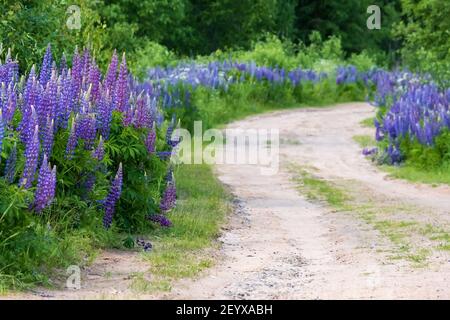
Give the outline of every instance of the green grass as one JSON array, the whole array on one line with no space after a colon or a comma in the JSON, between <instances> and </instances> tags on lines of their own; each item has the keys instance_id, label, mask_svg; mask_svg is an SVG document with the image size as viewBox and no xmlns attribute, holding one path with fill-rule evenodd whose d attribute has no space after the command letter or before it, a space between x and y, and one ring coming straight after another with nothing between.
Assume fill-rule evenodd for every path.
<instances>
[{"instance_id":1,"label":"green grass","mask_svg":"<svg viewBox=\"0 0 450 320\"><path fill-rule=\"evenodd\" d=\"M353 137L353 139L354 141L359 144L360 147L364 148L371 147L376 145L376 141L371 136L367 135L357 135Z\"/></svg>"},{"instance_id":2,"label":"green grass","mask_svg":"<svg viewBox=\"0 0 450 320\"><path fill-rule=\"evenodd\" d=\"M305 170L298 167L296 167L296 175L294 179L296 182L300 191L304 192L308 199L313 200L323 201L327 203L331 206L336 209L345 209L348 198L349 199L348 195L328 181L316 177Z\"/></svg>"},{"instance_id":3,"label":"green grass","mask_svg":"<svg viewBox=\"0 0 450 320\"><path fill-rule=\"evenodd\" d=\"M367 118L361 121L360 124L363 127L371 128L374 127L374 122L375 118L373 117L369 117L371 118Z\"/></svg>"},{"instance_id":4,"label":"green grass","mask_svg":"<svg viewBox=\"0 0 450 320\"><path fill-rule=\"evenodd\" d=\"M445 184L450 185L450 170L429 170L417 168L413 166L405 164L407 165L397 166L381 166L382 169L387 172L391 176L395 178L402 179L412 182L417 183L423 183L430 184L435 186L441 184Z\"/></svg>"},{"instance_id":5,"label":"green grass","mask_svg":"<svg viewBox=\"0 0 450 320\"><path fill-rule=\"evenodd\" d=\"M220 233L220 228L224 221L227 214L230 210L230 196L214 175L212 168L206 165L184 165L179 167L176 173L177 188L179 197L176 209L169 216L174 226L166 229L158 228L152 236L154 249L150 252L143 254L144 259L150 263L150 271L153 278L148 285L148 290L170 290L170 284L172 280L187 277L193 277L203 270L212 266L215 260L210 251L218 246L216 240ZM141 283L134 286L146 291L145 286ZM137 282L145 281L138 278Z\"/></svg>"}]
</instances>

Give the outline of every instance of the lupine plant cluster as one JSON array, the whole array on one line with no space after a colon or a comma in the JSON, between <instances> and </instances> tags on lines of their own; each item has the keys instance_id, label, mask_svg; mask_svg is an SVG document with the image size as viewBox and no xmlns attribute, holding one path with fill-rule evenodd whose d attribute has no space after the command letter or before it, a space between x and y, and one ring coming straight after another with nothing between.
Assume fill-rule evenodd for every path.
<instances>
[{"instance_id":1,"label":"lupine plant cluster","mask_svg":"<svg viewBox=\"0 0 450 320\"><path fill-rule=\"evenodd\" d=\"M250 80L259 81L266 81L270 83L282 83L289 82L295 86L299 85L304 81L316 82L326 77L325 73L317 73L312 70L299 68L288 71L282 68L272 68L264 66L258 66L253 62L243 63L232 61L215 61L207 64L187 63L180 64L175 67L161 68L153 68L148 71L148 80L152 82L162 82L168 85L175 85L181 82L188 84L192 87L203 86L217 89L222 87L225 91L231 83L241 82Z\"/></svg>"},{"instance_id":2,"label":"lupine plant cluster","mask_svg":"<svg viewBox=\"0 0 450 320\"><path fill-rule=\"evenodd\" d=\"M392 164L399 164L408 160L419 166L428 167L439 166L449 157L450 145L448 133L450 129L450 89L440 87L434 83L429 75L420 75L405 71L396 71L390 72L382 70L377 70L368 76L374 85L373 102L379 109L377 117L374 122L376 129L375 137L380 145L380 149L364 150L364 154L369 155L377 154L380 161Z\"/></svg>"},{"instance_id":3,"label":"lupine plant cluster","mask_svg":"<svg viewBox=\"0 0 450 320\"><path fill-rule=\"evenodd\" d=\"M171 180L164 179L169 169L169 159L176 142L171 141L171 133L174 129L175 121L168 123L164 121L164 115L159 106L160 91L151 86L137 83L128 71L124 54L121 61L115 52L104 75L89 50L75 51L70 62L63 56L58 65L54 59L49 45L40 66L33 66L29 72L19 77L18 63L12 59L10 52L0 66L0 179L4 179L7 183L32 192L33 196L28 205L29 213L40 214L61 209L70 201L79 201L80 207L95 207L102 217L103 225L107 229L112 226L116 213L118 227L128 230L137 230L136 225L155 220L147 218L159 214L165 218L157 221L162 227L171 225L165 216L175 205L176 191L171 169ZM137 206L133 206L138 196L147 199Z\"/></svg>"},{"instance_id":4,"label":"lupine plant cluster","mask_svg":"<svg viewBox=\"0 0 450 320\"><path fill-rule=\"evenodd\" d=\"M253 62L243 63L227 61L216 61L206 64L192 63L182 63L174 67L160 68L158 67L149 69L147 75L147 85L153 89L153 92L158 92L161 96L162 106L166 108L177 107L191 107L191 97L192 91L199 87L221 90L226 92L231 84L249 82L265 82L270 84L283 86L288 84L294 87L299 86L305 82L317 82L327 77L325 73L318 74L312 70L308 70L300 68L288 71L282 68L273 68L262 66L258 66Z\"/></svg>"}]
</instances>

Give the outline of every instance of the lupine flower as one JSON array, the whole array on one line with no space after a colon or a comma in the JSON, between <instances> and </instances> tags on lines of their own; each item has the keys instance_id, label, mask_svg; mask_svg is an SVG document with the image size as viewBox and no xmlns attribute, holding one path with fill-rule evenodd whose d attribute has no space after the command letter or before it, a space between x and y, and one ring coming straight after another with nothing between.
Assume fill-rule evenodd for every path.
<instances>
[{"instance_id":1,"label":"lupine flower","mask_svg":"<svg viewBox=\"0 0 450 320\"><path fill-rule=\"evenodd\" d=\"M102 136L100 136L99 142L97 146L98 147L94 149L92 155L93 159L95 159L99 161L102 161L104 157L105 152L104 149L104 144Z\"/></svg>"},{"instance_id":2,"label":"lupine flower","mask_svg":"<svg viewBox=\"0 0 450 320\"><path fill-rule=\"evenodd\" d=\"M3 119L2 110L0 107L0 156L1 154L3 145L3 141L5 133L5 123Z\"/></svg>"},{"instance_id":3,"label":"lupine flower","mask_svg":"<svg viewBox=\"0 0 450 320\"><path fill-rule=\"evenodd\" d=\"M39 150L39 128L36 124L33 136L26 144L25 151L25 164L21 180L20 181L20 185L27 189L31 187L34 180L38 162Z\"/></svg>"},{"instance_id":4,"label":"lupine flower","mask_svg":"<svg viewBox=\"0 0 450 320\"><path fill-rule=\"evenodd\" d=\"M128 97L129 95L127 82L128 74L126 62L125 54L123 54L122 61L120 65L118 77L117 81L115 85L114 103L115 109L121 112L125 111L128 105Z\"/></svg>"},{"instance_id":5,"label":"lupine flower","mask_svg":"<svg viewBox=\"0 0 450 320\"><path fill-rule=\"evenodd\" d=\"M166 160L170 158L172 154L172 151L161 151L156 153L158 157L162 160Z\"/></svg>"},{"instance_id":6,"label":"lupine flower","mask_svg":"<svg viewBox=\"0 0 450 320\"><path fill-rule=\"evenodd\" d=\"M37 125L39 125L38 118L37 114L33 105L31 105L28 110L23 111L22 120L23 126L19 127L20 133L20 137L23 143L26 144L32 137L34 133L34 130Z\"/></svg>"},{"instance_id":7,"label":"lupine flower","mask_svg":"<svg viewBox=\"0 0 450 320\"><path fill-rule=\"evenodd\" d=\"M52 57L51 48L50 43L47 47L43 60L41 67L39 78L39 81L41 85L45 87L47 83L50 79L52 71L52 62L53 64Z\"/></svg>"},{"instance_id":8,"label":"lupine flower","mask_svg":"<svg viewBox=\"0 0 450 320\"><path fill-rule=\"evenodd\" d=\"M120 163L119 168L115 177L112 183L110 191L104 202L104 209L105 211L103 221L103 226L107 229L111 226L112 220L114 213L117 200L120 198L122 187L123 174L122 169L122 163Z\"/></svg>"},{"instance_id":9,"label":"lupine flower","mask_svg":"<svg viewBox=\"0 0 450 320\"><path fill-rule=\"evenodd\" d=\"M148 216L148 219L153 222L157 223L162 227L168 227L172 226L172 222L164 215L158 214L153 214Z\"/></svg>"},{"instance_id":10,"label":"lupine flower","mask_svg":"<svg viewBox=\"0 0 450 320\"><path fill-rule=\"evenodd\" d=\"M83 68L83 63L77 49L75 49L75 54L74 52L73 59L71 72L72 80L72 93L71 95L74 99L79 96L82 85L82 80L83 74L82 76Z\"/></svg>"},{"instance_id":11,"label":"lupine flower","mask_svg":"<svg viewBox=\"0 0 450 320\"><path fill-rule=\"evenodd\" d=\"M43 153L47 155L51 155L52 153L53 146L54 140L54 120L49 118L48 116L46 127L45 125L45 130L43 130L42 137L41 146L42 144L42 149Z\"/></svg>"},{"instance_id":12,"label":"lupine flower","mask_svg":"<svg viewBox=\"0 0 450 320\"><path fill-rule=\"evenodd\" d=\"M98 101L96 119L96 125L101 134L105 139L109 139L110 126L112 118L113 105L109 96L109 91L105 91L101 96Z\"/></svg>"},{"instance_id":13,"label":"lupine flower","mask_svg":"<svg viewBox=\"0 0 450 320\"><path fill-rule=\"evenodd\" d=\"M50 165L47 159L47 155L44 154L43 162L39 171L38 181L34 200L33 209L38 213L42 212L42 210L49 206L54 199L56 182L56 166L52 170Z\"/></svg>"},{"instance_id":14,"label":"lupine flower","mask_svg":"<svg viewBox=\"0 0 450 320\"><path fill-rule=\"evenodd\" d=\"M145 141L145 143L147 150L149 154L153 154L155 151L156 135L155 124L149 131L149 132Z\"/></svg>"},{"instance_id":15,"label":"lupine flower","mask_svg":"<svg viewBox=\"0 0 450 320\"><path fill-rule=\"evenodd\" d=\"M12 149L6 162L4 176L6 181L11 184L14 180L16 167L17 157L17 145L18 144L14 143L13 149Z\"/></svg>"},{"instance_id":16,"label":"lupine flower","mask_svg":"<svg viewBox=\"0 0 450 320\"><path fill-rule=\"evenodd\" d=\"M118 63L118 59L117 55L116 50L114 50L111 61L108 68L104 83L104 89L110 92L112 92L115 86L117 71Z\"/></svg>"},{"instance_id":17,"label":"lupine flower","mask_svg":"<svg viewBox=\"0 0 450 320\"><path fill-rule=\"evenodd\" d=\"M151 250L153 246L152 245L149 241L146 241L142 239L137 238L136 240L136 244L139 246L143 247L143 250L146 251L146 252Z\"/></svg>"},{"instance_id":18,"label":"lupine flower","mask_svg":"<svg viewBox=\"0 0 450 320\"><path fill-rule=\"evenodd\" d=\"M84 140L84 146L86 150L91 149L95 140L96 134L96 124L95 115L90 113L83 113L78 115L77 123L75 129L77 138Z\"/></svg>"},{"instance_id":19,"label":"lupine flower","mask_svg":"<svg viewBox=\"0 0 450 320\"><path fill-rule=\"evenodd\" d=\"M394 97L388 106L388 112L383 116L382 121L375 121L376 133L376 139L379 141L387 139L389 143L386 153L392 163L399 163L403 158L402 153L399 147L403 138L407 138L411 140L415 140L424 145L433 146L435 138L441 133L443 129L450 128L450 102L447 98L446 93L433 84L420 84L413 81L414 77L411 75L400 73L398 74L378 76L377 80L379 86L383 87L380 94L379 102L387 103L389 94ZM392 86L392 82L397 82L396 86ZM398 78L403 80L391 80ZM407 79L406 84L404 80Z\"/></svg>"},{"instance_id":20,"label":"lupine flower","mask_svg":"<svg viewBox=\"0 0 450 320\"><path fill-rule=\"evenodd\" d=\"M169 211L173 208L175 207L176 201L176 187L174 181L169 181L166 186L166 188L162 197L160 204L160 208L161 212L165 213Z\"/></svg>"},{"instance_id":21,"label":"lupine flower","mask_svg":"<svg viewBox=\"0 0 450 320\"><path fill-rule=\"evenodd\" d=\"M66 148L66 152L65 154L66 158L71 159L77 146L78 140L77 134L76 133L76 129L77 117L75 117L72 123L70 132Z\"/></svg>"},{"instance_id":22,"label":"lupine flower","mask_svg":"<svg viewBox=\"0 0 450 320\"><path fill-rule=\"evenodd\" d=\"M59 77L58 82L58 102L56 106L55 117L56 124L55 125L55 129L61 128L66 129L68 124L68 122L72 108L73 101L76 100L72 96L73 91L72 86L72 81L70 72L65 73L63 70L63 74Z\"/></svg>"},{"instance_id":23,"label":"lupine flower","mask_svg":"<svg viewBox=\"0 0 450 320\"><path fill-rule=\"evenodd\" d=\"M53 70L52 75L45 88L41 95L41 99L39 99L39 103L36 106L36 110L38 118L38 123L41 129L46 126L48 117L54 119L55 114L57 107L58 102L57 101L57 95L58 87L57 78L55 70Z\"/></svg>"},{"instance_id":24,"label":"lupine flower","mask_svg":"<svg viewBox=\"0 0 450 320\"><path fill-rule=\"evenodd\" d=\"M362 152L363 155L366 156L370 156L376 154L378 152L378 148L364 148Z\"/></svg>"},{"instance_id":25,"label":"lupine flower","mask_svg":"<svg viewBox=\"0 0 450 320\"><path fill-rule=\"evenodd\" d=\"M83 186L87 194L92 191L92 190L94 186L96 181L96 177L94 173L88 173L88 174L85 179Z\"/></svg>"}]
</instances>

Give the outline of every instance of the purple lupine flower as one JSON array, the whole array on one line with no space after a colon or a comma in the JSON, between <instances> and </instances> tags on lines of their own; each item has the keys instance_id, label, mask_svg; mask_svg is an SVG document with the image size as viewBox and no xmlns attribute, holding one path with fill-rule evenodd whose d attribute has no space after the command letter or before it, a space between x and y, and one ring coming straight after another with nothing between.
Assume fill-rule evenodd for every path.
<instances>
[{"instance_id":1,"label":"purple lupine flower","mask_svg":"<svg viewBox=\"0 0 450 320\"><path fill-rule=\"evenodd\" d=\"M48 200L49 200L48 205L52 202L55 197L56 191L57 172L56 165L54 165L51 172L51 177L50 190Z\"/></svg>"},{"instance_id":2,"label":"purple lupine flower","mask_svg":"<svg viewBox=\"0 0 450 320\"><path fill-rule=\"evenodd\" d=\"M134 123L135 113L135 109L133 105L125 109L123 119L123 125L126 126L130 126Z\"/></svg>"},{"instance_id":3,"label":"purple lupine flower","mask_svg":"<svg viewBox=\"0 0 450 320\"><path fill-rule=\"evenodd\" d=\"M73 155L78 143L78 138L76 132L76 128L78 116L78 114L73 120L71 127L67 144L66 149L65 155L67 159L72 159Z\"/></svg>"},{"instance_id":4,"label":"purple lupine flower","mask_svg":"<svg viewBox=\"0 0 450 320\"><path fill-rule=\"evenodd\" d=\"M172 222L164 215L160 214L153 214L148 216L148 219L153 222L157 223L162 227L168 227L172 226Z\"/></svg>"},{"instance_id":5,"label":"purple lupine flower","mask_svg":"<svg viewBox=\"0 0 450 320\"><path fill-rule=\"evenodd\" d=\"M24 89L23 96L22 116L22 120L19 126L19 131L22 131L27 124L27 119L31 111L30 106L34 104L34 88L36 76L35 73L35 66L33 65L28 76L28 78Z\"/></svg>"},{"instance_id":6,"label":"purple lupine flower","mask_svg":"<svg viewBox=\"0 0 450 320\"><path fill-rule=\"evenodd\" d=\"M45 87L48 81L50 80L52 71L52 65L53 61L52 60L51 46L52 45L48 44L43 60L41 67L39 78L39 81L41 85Z\"/></svg>"},{"instance_id":7,"label":"purple lupine flower","mask_svg":"<svg viewBox=\"0 0 450 320\"><path fill-rule=\"evenodd\" d=\"M91 86L91 100L94 101L98 101L98 100L100 96L100 88L101 72L97 66L95 62L95 59L93 59L89 71L89 82Z\"/></svg>"},{"instance_id":8,"label":"purple lupine flower","mask_svg":"<svg viewBox=\"0 0 450 320\"><path fill-rule=\"evenodd\" d=\"M378 152L378 148L374 147L376 148L364 148L362 152L363 155L366 156L370 156L376 154Z\"/></svg>"},{"instance_id":9,"label":"purple lupine flower","mask_svg":"<svg viewBox=\"0 0 450 320\"><path fill-rule=\"evenodd\" d=\"M5 119L6 123L10 123L12 120L14 116L16 110L17 104L17 95L15 90L11 87L9 90L9 97L7 103L6 114Z\"/></svg>"},{"instance_id":10,"label":"purple lupine flower","mask_svg":"<svg viewBox=\"0 0 450 320\"><path fill-rule=\"evenodd\" d=\"M98 102L97 106L96 121L96 125L99 130L101 135L106 139L110 138L109 137L110 128L112 117L113 106L108 91L105 91L101 96Z\"/></svg>"},{"instance_id":11,"label":"purple lupine flower","mask_svg":"<svg viewBox=\"0 0 450 320\"><path fill-rule=\"evenodd\" d=\"M72 95L73 91L71 75L70 72L68 72L61 75L58 80L58 103L56 104L55 117L55 131L59 128L67 129L68 122L72 108L73 102L75 99Z\"/></svg>"},{"instance_id":12,"label":"purple lupine flower","mask_svg":"<svg viewBox=\"0 0 450 320\"><path fill-rule=\"evenodd\" d=\"M158 157L162 160L166 160L170 158L172 155L172 151L161 151L156 153Z\"/></svg>"},{"instance_id":13,"label":"purple lupine flower","mask_svg":"<svg viewBox=\"0 0 450 320\"><path fill-rule=\"evenodd\" d=\"M47 118L49 117L53 119L57 108L58 100L57 102L58 81L55 70L53 70L52 75L45 88L41 95L39 102L36 106L36 110L38 117L39 124L40 128L44 128L47 123Z\"/></svg>"},{"instance_id":14,"label":"purple lupine flower","mask_svg":"<svg viewBox=\"0 0 450 320\"><path fill-rule=\"evenodd\" d=\"M152 246L151 242L147 241L146 241L142 239L137 238L136 240L136 244L139 246L143 247L143 250L146 251L146 252L151 250L153 246Z\"/></svg>"},{"instance_id":15,"label":"purple lupine flower","mask_svg":"<svg viewBox=\"0 0 450 320\"><path fill-rule=\"evenodd\" d=\"M49 117L47 119L47 123L43 131L42 132L42 137L41 141L42 149L43 153L49 156L52 154L53 145L54 141L54 120Z\"/></svg>"},{"instance_id":16,"label":"purple lupine flower","mask_svg":"<svg viewBox=\"0 0 450 320\"><path fill-rule=\"evenodd\" d=\"M150 129L146 139L145 142L146 147L149 154L153 154L155 152L156 136L156 132L155 125L153 125L151 129Z\"/></svg>"},{"instance_id":17,"label":"purple lupine flower","mask_svg":"<svg viewBox=\"0 0 450 320\"><path fill-rule=\"evenodd\" d=\"M172 182L174 179L173 171L173 167L171 166L170 165L164 178L164 180L167 184L168 183Z\"/></svg>"},{"instance_id":18,"label":"purple lupine flower","mask_svg":"<svg viewBox=\"0 0 450 320\"><path fill-rule=\"evenodd\" d=\"M56 166L51 169L51 165L49 164L47 159L47 155L44 154L43 162L39 171L38 181L34 199L33 208L37 213L41 213L43 209L49 206L53 200L55 195L56 179Z\"/></svg>"},{"instance_id":19,"label":"purple lupine flower","mask_svg":"<svg viewBox=\"0 0 450 320\"><path fill-rule=\"evenodd\" d=\"M96 181L96 177L94 173L89 173L86 178L84 182L83 186L85 189L87 193L91 192L94 186Z\"/></svg>"},{"instance_id":20,"label":"purple lupine flower","mask_svg":"<svg viewBox=\"0 0 450 320\"><path fill-rule=\"evenodd\" d=\"M110 92L112 92L115 87L116 79L117 76L118 58L116 51L117 50L114 50L111 61L109 65L107 73L104 82L104 89Z\"/></svg>"},{"instance_id":21,"label":"purple lupine flower","mask_svg":"<svg viewBox=\"0 0 450 320\"><path fill-rule=\"evenodd\" d=\"M120 197L122 188L123 173L122 170L122 163L120 163L119 168L115 177L112 183L110 191L104 202L104 207L105 211L103 219L103 226L107 229L111 226L112 220L114 214L116 203Z\"/></svg>"},{"instance_id":22,"label":"purple lupine flower","mask_svg":"<svg viewBox=\"0 0 450 320\"><path fill-rule=\"evenodd\" d=\"M90 150L94 143L96 135L96 124L95 115L91 113L82 113L78 115L76 127L76 137L84 140L84 146L86 150Z\"/></svg>"},{"instance_id":23,"label":"purple lupine flower","mask_svg":"<svg viewBox=\"0 0 450 320\"><path fill-rule=\"evenodd\" d=\"M172 147L172 136L174 128L174 120L173 118L167 128L166 133L166 143L170 146Z\"/></svg>"},{"instance_id":24,"label":"purple lupine flower","mask_svg":"<svg viewBox=\"0 0 450 320\"><path fill-rule=\"evenodd\" d=\"M19 129L20 133L20 137L23 143L25 144L29 141L28 140L32 138L34 131L35 126L39 124L38 119L38 117L35 109L33 105L30 105L28 109L27 107L22 113L22 119L21 124L18 129Z\"/></svg>"},{"instance_id":25,"label":"purple lupine flower","mask_svg":"<svg viewBox=\"0 0 450 320\"><path fill-rule=\"evenodd\" d=\"M104 149L104 144L102 136L100 136L99 142L97 146L98 147L94 149L92 153L92 158L98 160L98 161L102 161L104 157L105 152Z\"/></svg>"},{"instance_id":26,"label":"purple lupine flower","mask_svg":"<svg viewBox=\"0 0 450 320\"><path fill-rule=\"evenodd\" d=\"M114 103L115 109L121 112L125 112L128 106L128 99L129 95L128 88L128 81L127 83L128 74L126 62L125 53L123 53L122 61L120 65L118 77L115 86Z\"/></svg>"},{"instance_id":27,"label":"purple lupine flower","mask_svg":"<svg viewBox=\"0 0 450 320\"><path fill-rule=\"evenodd\" d=\"M176 206L176 187L174 181L169 181L166 186L166 188L162 197L160 204L160 208L161 212L166 213Z\"/></svg>"},{"instance_id":28,"label":"purple lupine flower","mask_svg":"<svg viewBox=\"0 0 450 320\"><path fill-rule=\"evenodd\" d=\"M85 47L83 51L82 58L81 57L82 69L82 77L86 79L87 78L89 77L89 72L91 64L91 56L89 51L88 48Z\"/></svg>"},{"instance_id":29,"label":"purple lupine flower","mask_svg":"<svg viewBox=\"0 0 450 320\"><path fill-rule=\"evenodd\" d=\"M13 118L17 103L17 97L15 88L13 82L6 86L6 83L1 83L0 92L0 107L3 111L3 120L6 126L8 126Z\"/></svg>"},{"instance_id":30,"label":"purple lupine flower","mask_svg":"<svg viewBox=\"0 0 450 320\"><path fill-rule=\"evenodd\" d=\"M0 157L1 155L3 145L3 141L5 133L5 124L2 113L3 113L1 107L0 110Z\"/></svg>"},{"instance_id":31,"label":"purple lupine flower","mask_svg":"<svg viewBox=\"0 0 450 320\"><path fill-rule=\"evenodd\" d=\"M31 187L34 180L38 162L39 150L39 128L36 124L34 132L33 137L27 141L25 149L25 164L20 182L20 185L27 189Z\"/></svg>"},{"instance_id":32,"label":"purple lupine flower","mask_svg":"<svg viewBox=\"0 0 450 320\"><path fill-rule=\"evenodd\" d=\"M17 145L15 142L13 148L11 151L7 160L5 168L4 176L6 181L11 184L14 180L16 167L17 157Z\"/></svg>"},{"instance_id":33,"label":"purple lupine flower","mask_svg":"<svg viewBox=\"0 0 450 320\"><path fill-rule=\"evenodd\" d=\"M75 49L75 52L73 57L71 73L72 79L72 93L71 95L74 99L79 96L82 85L83 71L83 64L82 59L79 54L77 49ZM72 102L75 103L75 101Z\"/></svg>"}]
</instances>

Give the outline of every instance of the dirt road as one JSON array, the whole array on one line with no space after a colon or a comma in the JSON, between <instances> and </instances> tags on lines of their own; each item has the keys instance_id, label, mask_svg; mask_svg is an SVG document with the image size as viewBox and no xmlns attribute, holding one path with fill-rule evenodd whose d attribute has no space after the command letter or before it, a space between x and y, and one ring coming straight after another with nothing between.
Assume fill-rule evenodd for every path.
<instances>
[{"instance_id":1,"label":"dirt road","mask_svg":"<svg viewBox=\"0 0 450 320\"><path fill-rule=\"evenodd\" d=\"M436 248L447 235L450 217L450 191L448 187L433 188L390 179L361 155L361 147L352 140L355 135L373 135L373 129L361 127L360 121L374 115L374 109L367 104L355 103L326 108L306 109L278 112L254 117L232 124L232 128L280 128L280 171L278 175L262 176L255 166L219 166L218 171L221 181L230 186L233 193L239 200L239 211L232 217L230 229L222 237L224 259L218 266L199 279L184 281L175 289L171 297L200 299L207 298L287 299L366 298L450 298L450 252ZM344 187L352 192L358 203L351 212L342 212L330 209L326 204L308 200L298 189L292 179L295 174L291 169L293 164L312 172L314 176ZM372 206L369 220L362 208L368 203Z\"/></svg>"},{"instance_id":2,"label":"dirt road","mask_svg":"<svg viewBox=\"0 0 450 320\"><path fill-rule=\"evenodd\" d=\"M390 179L361 155L361 147L352 139L356 135L373 135L373 129L362 127L359 122L374 115L373 107L363 103L354 103L325 108L314 108L283 111L253 117L234 123L229 127L262 129L280 128L280 172L270 176L261 175L259 168L249 165L230 166L224 165L216 167L220 180L229 186L236 199L236 209L220 240L222 244L221 257L216 266L194 279L179 281L169 294L153 296L139 294L138 298L197 299L291 299L416 298L450 298L450 256L443 246L450 239L448 235L450 215L450 189L446 187L431 187ZM346 200L346 210L333 208L323 201L311 200L295 178L300 171L310 174L316 179L344 190L352 200ZM113 298L137 298L128 294L127 289L113 278L101 285L79 292L52 293L52 298L64 298L111 297L110 286L118 286L124 291ZM130 258L118 256L113 265L119 265L122 277ZM141 270L144 266L135 260L132 265ZM109 293L104 296L102 290L107 288Z\"/></svg>"}]
</instances>

